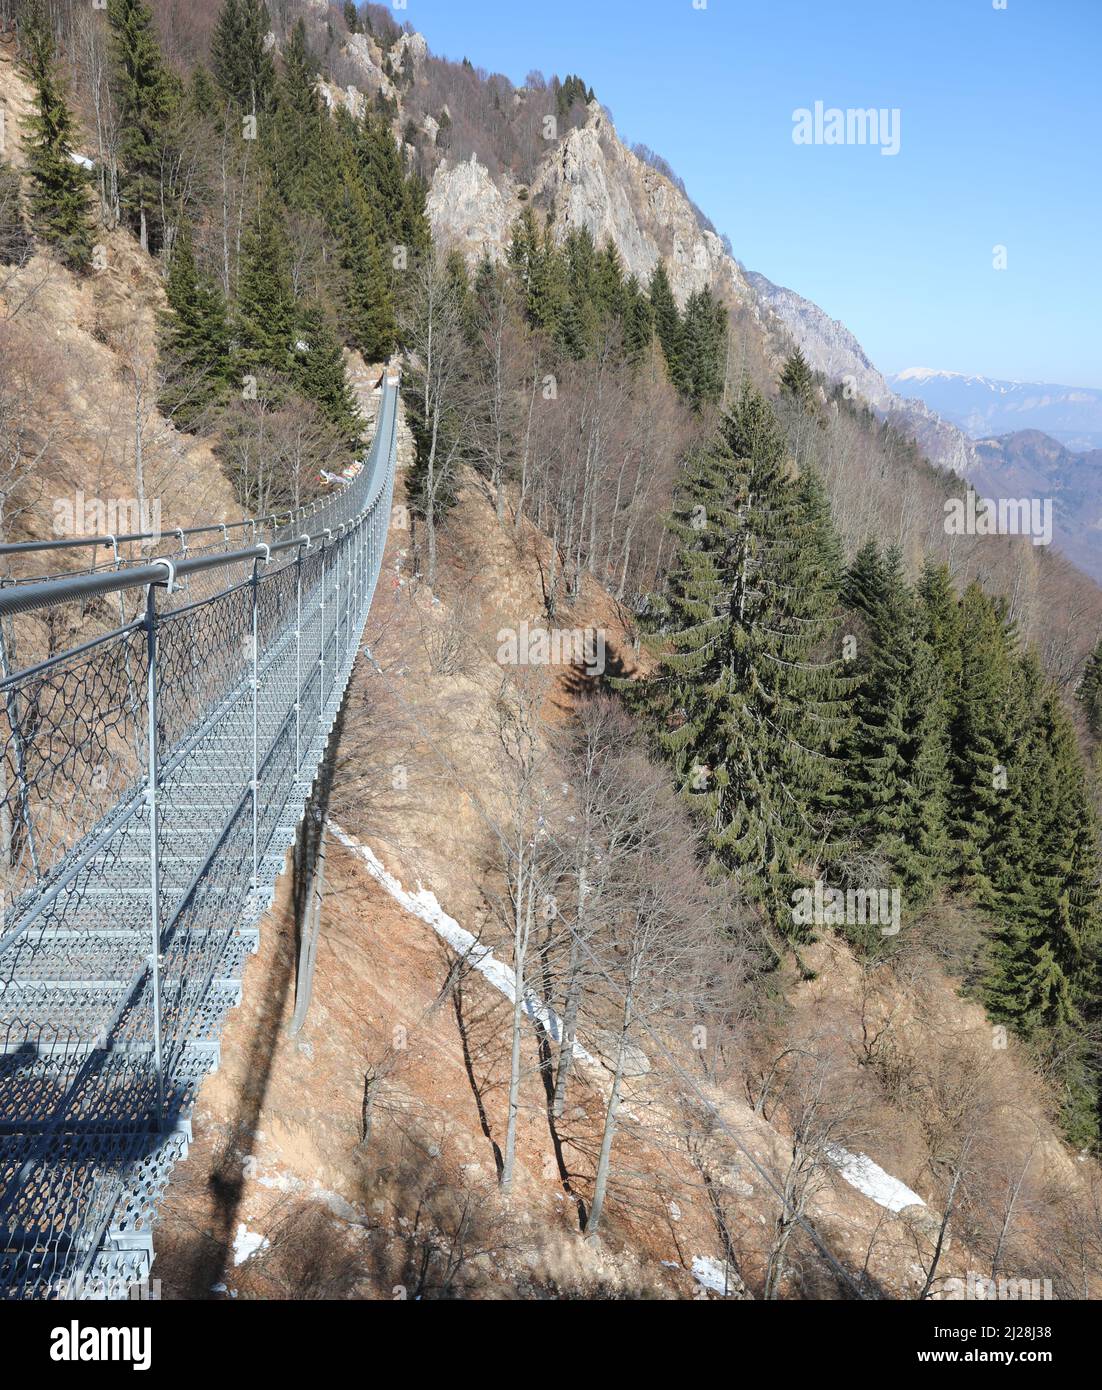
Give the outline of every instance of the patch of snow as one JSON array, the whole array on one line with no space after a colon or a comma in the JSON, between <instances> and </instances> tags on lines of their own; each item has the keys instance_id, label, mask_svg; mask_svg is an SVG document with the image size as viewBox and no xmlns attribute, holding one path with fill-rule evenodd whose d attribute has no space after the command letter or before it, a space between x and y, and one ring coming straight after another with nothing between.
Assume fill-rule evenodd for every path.
<instances>
[{"instance_id":1,"label":"patch of snow","mask_svg":"<svg viewBox=\"0 0 1102 1390\"><path fill-rule=\"evenodd\" d=\"M838 1145L828 1145L827 1155L845 1181L889 1211L898 1212L912 1206L926 1206L922 1198L897 1179L886 1172L865 1155L851 1153Z\"/></svg>"},{"instance_id":2,"label":"patch of snow","mask_svg":"<svg viewBox=\"0 0 1102 1390\"><path fill-rule=\"evenodd\" d=\"M92 171L95 167L94 160L75 152L71 152L70 156L71 161L87 171Z\"/></svg>"},{"instance_id":3,"label":"patch of snow","mask_svg":"<svg viewBox=\"0 0 1102 1390\"><path fill-rule=\"evenodd\" d=\"M242 1264L259 1252L269 1248L269 1240L261 1235L249 1231L244 1223L239 1223L233 1244L234 1262L235 1267Z\"/></svg>"},{"instance_id":4,"label":"patch of snow","mask_svg":"<svg viewBox=\"0 0 1102 1390\"><path fill-rule=\"evenodd\" d=\"M511 967L495 958L489 948L481 945L473 935L442 909L434 893L418 885L416 893L405 890L399 880L386 870L371 849L361 843L331 820L328 826L340 842L350 849L363 861L372 877L408 912L428 925L460 955L465 958L497 989L511 1002L515 1002L515 974ZM526 987L523 1005L526 1014L541 1024L554 1042L562 1041L562 1022L554 1011ZM573 1056L582 1062L596 1065L596 1059L574 1039Z\"/></svg>"},{"instance_id":5,"label":"patch of snow","mask_svg":"<svg viewBox=\"0 0 1102 1390\"><path fill-rule=\"evenodd\" d=\"M713 1257L697 1255L692 1258L691 1272L695 1280L702 1286L721 1295L729 1294L733 1289L735 1281L730 1270L725 1268L724 1264Z\"/></svg>"}]
</instances>

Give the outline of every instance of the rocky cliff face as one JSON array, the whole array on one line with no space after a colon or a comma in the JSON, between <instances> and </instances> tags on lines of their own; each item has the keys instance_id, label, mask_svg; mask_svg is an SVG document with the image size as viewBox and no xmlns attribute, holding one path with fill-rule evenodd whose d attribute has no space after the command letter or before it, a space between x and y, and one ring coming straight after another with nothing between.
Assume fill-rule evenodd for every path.
<instances>
[{"instance_id":1,"label":"rocky cliff face","mask_svg":"<svg viewBox=\"0 0 1102 1390\"><path fill-rule=\"evenodd\" d=\"M748 301L753 297L745 278L714 232L702 229L688 200L666 177L649 166L624 146L603 109L593 101L585 127L571 131L544 162L531 190L536 203L554 210L555 224L563 235L569 229L586 227L598 245L612 239L617 246L628 270L645 284L659 260L664 258L675 297L682 305L689 295L708 285L726 301Z\"/></svg>"},{"instance_id":2,"label":"rocky cliff face","mask_svg":"<svg viewBox=\"0 0 1102 1390\"><path fill-rule=\"evenodd\" d=\"M459 247L471 260L487 254L494 260L503 258L513 223L522 205L517 196L518 191L509 178L503 179L501 188L496 184L485 167L473 155L470 160L453 163L446 161L436 170L427 200L426 210L435 235Z\"/></svg>"},{"instance_id":3,"label":"rocky cliff face","mask_svg":"<svg viewBox=\"0 0 1102 1390\"><path fill-rule=\"evenodd\" d=\"M624 146L605 110L594 100L588 107L585 123L551 144L528 188L506 173L495 178L479 159L443 160L433 173L427 206L434 236L460 248L471 260L488 253L494 260L504 257L513 224L527 199L551 221L558 238L584 226L599 246L609 240L616 244L628 272L645 284L659 259L665 261L674 295L682 306L691 294L708 285L729 307L739 306L756 320L774 358L797 342L815 368L850 389L917 442L932 462L965 474L976 465L973 444L963 432L934 413L922 401L898 397L848 329L809 300L741 267L715 232L703 226L689 198L672 181ZM386 76L382 51L370 36L354 35L344 52L361 76L365 90L401 100L402 94ZM409 61L417 71L429 55L422 35L406 32L389 52L392 71ZM331 105L338 98L355 107L355 92L327 93ZM427 117L420 123L433 138L435 121Z\"/></svg>"},{"instance_id":4,"label":"rocky cliff face","mask_svg":"<svg viewBox=\"0 0 1102 1390\"><path fill-rule=\"evenodd\" d=\"M659 259L665 260L675 297L682 306L690 294L708 285L725 303L749 306L767 336L782 344L788 338L799 344L813 366L832 380L843 383L906 434L912 435L932 462L965 474L976 462L971 442L958 428L944 421L920 401L898 397L845 325L831 318L817 305L755 273L744 271L714 232L702 228L690 201L671 181L624 146L602 107L593 101L585 126L571 131L550 149L528 191L534 205L550 216L560 238L573 229L587 228L597 244L614 241L629 272L645 284ZM496 182L474 157L469 161L442 164L435 172L428 207L435 235L461 246L469 255L503 256L512 223L522 205L516 184L507 176Z\"/></svg>"},{"instance_id":5,"label":"rocky cliff face","mask_svg":"<svg viewBox=\"0 0 1102 1390\"><path fill-rule=\"evenodd\" d=\"M390 101L400 95L384 69L384 54L378 42L369 34L358 33L347 36L343 50L344 56L358 73L363 89L372 93L379 92ZM420 33L402 33L388 53L392 70L398 73L408 60L416 71L428 56L427 41Z\"/></svg>"},{"instance_id":6,"label":"rocky cliff face","mask_svg":"<svg viewBox=\"0 0 1102 1390\"><path fill-rule=\"evenodd\" d=\"M613 240L628 271L645 284L659 259L665 259L674 295L682 305L692 292L709 286L728 302L749 302L753 296L745 277L716 234L701 228L688 199L666 178L625 148L603 108L595 101L590 104L585 126L572 130L551 147L528 191L534 205L552 218L556 234L562 239L572 230L587 228L598 246ZM428 209L436 236L500 257L507 246L511 225L521 207L516 183L506 175L497 184L474 158L458 164L443 162L434 175Z\"/></svg>"}]
</instances>

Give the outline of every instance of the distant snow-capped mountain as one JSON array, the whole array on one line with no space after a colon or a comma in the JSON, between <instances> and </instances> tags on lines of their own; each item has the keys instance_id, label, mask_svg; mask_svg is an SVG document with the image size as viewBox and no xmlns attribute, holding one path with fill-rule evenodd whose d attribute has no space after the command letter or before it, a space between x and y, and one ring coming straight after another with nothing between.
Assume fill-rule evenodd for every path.
<instances>
[{"instance_id":1,"label":"distant snow-capped mountain","mask_svg":"<svg viewBox=\"0 0 1102 1390\"><path fill-rule=\"evenodd\" d=\"M974 438L1026 430L1040 430L1074 451L1085 451L1102 447L1102 390L1045 383L1011 381L926 368L910 368L887 378L895 394L918 400Z\"/></svg>"}]
</instances>

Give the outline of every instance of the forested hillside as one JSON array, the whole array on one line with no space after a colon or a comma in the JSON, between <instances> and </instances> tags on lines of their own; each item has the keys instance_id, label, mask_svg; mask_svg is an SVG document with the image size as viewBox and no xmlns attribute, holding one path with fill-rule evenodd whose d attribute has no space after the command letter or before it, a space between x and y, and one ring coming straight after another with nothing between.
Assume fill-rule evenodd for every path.
<instances>
[{"instance_id":1,"label":"forested hillside","mask_svg":"<svg viewBox=\"0 0 1102 1390\"><path fill-rule=\"evenodd\" d=\"M967 487L821 373L729 275L690 280L663 256L640 275L640 242L599 237L538 194L563 143L584 134L621 159L600 113L597 74L508 81L435 56L383 6L251 1L108 0L104 11L56 0L2 0L0 14L18 21L4 93L27 107L0 169L0 357L64 319L55 293L146 296L142 354L94 313L87 336L130 368L137 428L120 465L181 524L198 511L280 513L322 494L359 453L366 423L348 365L400 359L410 456L392 524L385 610L346 717L352 745L338 799L348 853L369 841L448 893L447 910L510 969L510 1006L485 1032L485 1087L462 1002L478 957L455 946L435 1003L415 973L382 987L353 950L360 919L344 920L345 971L400 1002L416 996L426 1030L453 1008L478 1115L461 1120L494 1157L495 1193L478 1195L479 1255L490 1250L495 1200L532 1201L539 1220L658 1265L647 1221L693 1200L744 1297L934 1296L949 1273L1014 1268L1088 1295L1102 1278L1097 1158L1102 1114L1102 844L1097 816L1102 732L1102 592L1065 561L1016 537L951 534L944 505ZM427 1118L440 1088L413 1070L382 1002L344 1022L361 1100L347 1159L357 1202L392 1190L407 1122L428 1162L450 1152ZM0 380L0 516L5 541L47 534L55 496L91 477L91 445L57 461L54 440L70 430L26 380ZM450 240L427 213L435 180L471 157L511 189L503 246ZM452 1200L426 1202L438 1230L417 1249L427 1292L480 1294L487 1262L437 1277ZM856 1150L905 1168L902 1205L885 1203L853 1177ZM550 1127L553 1183L571 1212L548 1215L531 1196L537 1121ZM631 166L712 240L716 234L650 150ZM146 448L167 475L187 460L218 503L142 476ZM339 1283L378 1295L417 1261ZM540 1267L539 1291L569 1295L569 1280Z\"/></svg>"}]
</instances>

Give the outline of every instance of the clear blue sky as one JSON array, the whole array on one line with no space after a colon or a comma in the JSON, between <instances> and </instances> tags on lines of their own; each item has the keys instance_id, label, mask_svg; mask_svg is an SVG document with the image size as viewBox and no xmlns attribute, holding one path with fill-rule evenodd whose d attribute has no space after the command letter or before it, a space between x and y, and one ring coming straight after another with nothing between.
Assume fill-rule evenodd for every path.
<instances>
[{"instance_id":1,"label":"clear blue sky","mask_svg":"<svg viewBox=\"0 0 1102 1390\"><path fill-rule=\"evenodd\" d=\"M1010 378L1102 387L1102 179L1102 0L1007 0L1003 11L987 0L710 0L698 11L689 0L410 0L395 16L423 32L434 52L506 74L519 85L529 70L581 74L612 113L622 138L647 144L668 159L744 264L814 300L854 331L874 362L885 372L918 365ZM899 108L901 143L899 155L887 158L875 147L794 145L792 114L818 101L828 107ZM992 247L1006 246L1008 269L992 269Z\"/></svg>"}]
</instances>

